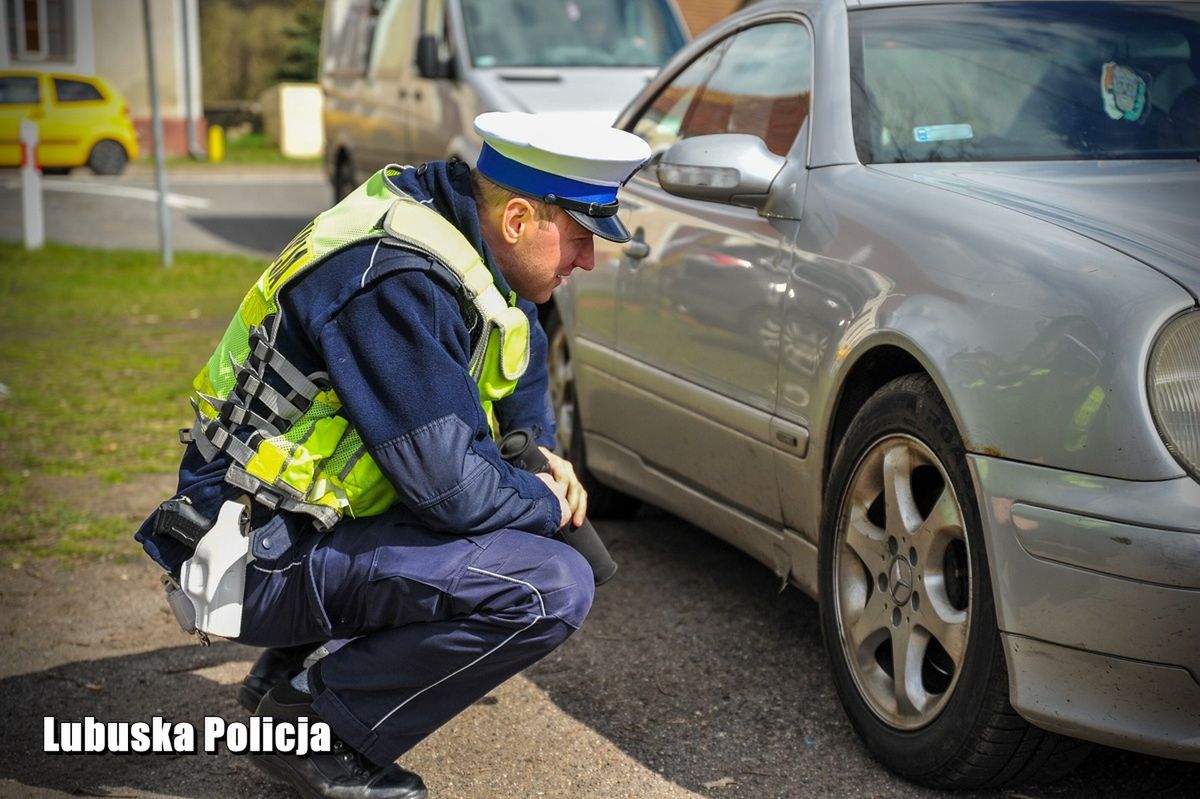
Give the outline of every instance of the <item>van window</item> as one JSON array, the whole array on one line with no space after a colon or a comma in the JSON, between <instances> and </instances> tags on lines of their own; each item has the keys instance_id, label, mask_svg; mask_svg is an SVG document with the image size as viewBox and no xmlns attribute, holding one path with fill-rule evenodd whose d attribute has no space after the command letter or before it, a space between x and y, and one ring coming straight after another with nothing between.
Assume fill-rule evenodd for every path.
<instances>
[{"instance_id":1,"label":"van window","mask_svg":"<svg viewBox=\"0 0 1200 799\"><path fill-rule=\"evenodd\" d=\"M660 66L684 43L684 35L665 0L462 0L462 9L472 63L477 67L541 66L546 67Z\"/></svg>"},{"instance_id":2,"label":"van window","mask_svg":"<svg viewBox=\"0 0 1200 799\"><path fill-rule=\"evenodd\" d=\"M323 46L326 47L323 68L328 74L345 77L361 76L366 72L371 50L371 46L378 16L378 3L367 0L358 0L346 8L344 14L333 19L324 35Z\"/></svg>"}]
</instances>

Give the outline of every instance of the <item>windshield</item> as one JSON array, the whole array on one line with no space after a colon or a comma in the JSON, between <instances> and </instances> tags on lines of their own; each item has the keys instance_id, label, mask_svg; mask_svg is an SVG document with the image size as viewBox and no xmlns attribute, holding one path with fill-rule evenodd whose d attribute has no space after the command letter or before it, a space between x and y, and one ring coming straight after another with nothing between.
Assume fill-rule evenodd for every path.
<instances>
[{"instance_id":1,"label":"windshield","mask_svg":"<svg viewBox=\"0 0 1200 799\"><path fill-rule=\"evenodd\" d=\"M1200 151L1200 4L1135 4L1070 2L924 6L862 10L850 14L853 124L859 158L865 163L941 161L1195 157Z\"/></svg>"},{"instance_id":2,"label":"windshield","mask_svg":"<svg viewBox=\"0 0 1200 799\"><path fill-rule=\"evenodd\" d=\"M660 67L684 42L684 36L665 0L462 0L461 4L472 63L481 68L523 66L559 67L574 66L629 66Z\"/></svg>"}]
</instances>

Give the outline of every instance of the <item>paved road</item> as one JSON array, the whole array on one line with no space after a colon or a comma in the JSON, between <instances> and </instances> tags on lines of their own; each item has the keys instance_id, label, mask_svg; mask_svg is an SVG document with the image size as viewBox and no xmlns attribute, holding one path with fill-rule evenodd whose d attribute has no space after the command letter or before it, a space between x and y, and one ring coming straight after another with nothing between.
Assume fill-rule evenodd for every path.
<instances>
[{"instance_id":1,"label":"paved road","mask_svg":"<svg viewBox=\"0 0 1200 799\"><path fill-rule=\"evenodd\" d=\"M331 191L319 168L188 168L168 175L168 204L170 209L172 242L176 251L234 252L271 259L303 225L332 202ZM158 250L157 196L153 176L143 169L117 178L93 176L78 169L69 176L45 176L44 201L47 239L53 242L110 248ZM0 240L20 241L23 237L21 203L17 173L0 170Z\"/></svg>"},{"instance_id":2,"label":"paved road","mask_svg":"<svg viewBox=\"0 0 1200 799\"><path fill-rule=\"evenodd\" d=\"M601 589L585 627L554 654L473 706L405 757L403 762L426 777L436 799L522 799L526 797L662 799L808 797L951 797L907 784L877 766L857 741L837 703L820 643L816 605L795 590L782 591L769 570L679 519L651 508L630 521L597 524L622 567L617 579ZM283 797L240 756L44 755L41 751L42 717L77 718L198 720L208 713L243 719L232 690L255 654L252 649L224 642L203 650L188 641L166 616L152 566L140 560L131 566L98 565L58 575L37 564L0 582L0 640L5 641L6 659L0 666L0 701L5 709L5 746L0 748L0 796ZM957 796L1020 799L1196 798L1200 767L1100 749L1074 774L1059 784Z\"/></svg>"}]
</instances>

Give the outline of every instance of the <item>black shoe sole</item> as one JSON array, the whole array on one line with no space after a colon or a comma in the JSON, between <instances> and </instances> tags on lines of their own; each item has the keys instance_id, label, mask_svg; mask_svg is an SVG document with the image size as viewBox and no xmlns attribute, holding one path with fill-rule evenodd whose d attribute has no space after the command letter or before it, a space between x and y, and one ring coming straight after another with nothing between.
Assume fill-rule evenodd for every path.
<instances>
[{"instance_id":1,"label":"black shoe sole","mask_svg":"<svg viewBox=\"0 0 1200 799\"><path fill-rule=\"evenodd\" d=\"M279 755L265 754L251 754L249 758L251 763L275 779L292 787L307 799L326 799L288 765L285 758ZM407 799L428 799L428 790L421 790L410 795Z\"/></svg>"},{"instance_id":2,"label":"black shoe sole","mask_svg":"<svg viewBox=\"0 0 1200 799\"><path fill-rule=\"evenodd\" d=\"M308 799L325 799L297 774L278 756L258 754L252 754L249 758L251 763L275 779L288 785Z\"/></svg>"},{"instance_id":3,"label":"black shoe sole","mask_svg":"<svg viewBox=\"0 0 1200 799\"><path fill-rule=\"evenodd\" d=\"M240 705L251 712L256 712L259 704L265 694L246 685L242 684L238 689L237 700Z\"/></svg>"}]
</instances>

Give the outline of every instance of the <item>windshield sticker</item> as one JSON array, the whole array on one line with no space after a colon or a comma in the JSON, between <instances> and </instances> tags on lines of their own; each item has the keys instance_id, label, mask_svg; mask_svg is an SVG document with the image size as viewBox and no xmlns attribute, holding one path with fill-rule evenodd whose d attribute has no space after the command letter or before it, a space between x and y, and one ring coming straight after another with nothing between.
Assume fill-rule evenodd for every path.
<instances>
[{"instance_id":1,"label":"windshield sticker","mask_svg":"<svg viewBox=\"0 0 1200 799\"><path fill-rule=\"evenodd\" d=\"M945 124L941 125L919 126L913 128L913 137L916 142L930 142L964 140L973 139L973 130L971 124Z\"/></svg>"},{"instance_id":2,"label":"windshield sticker","mask_svg":"<svg viewBox=\"0 0 1200 799\"><path fill-rule=\"evenodd\" d=\"M1101 80L1101 90L1106 113L1111 119L1138 122L1142 120L1149 108L1149 77L1131 68L1112 62L1103 64Z\"/></svg>"}]
</instances>

